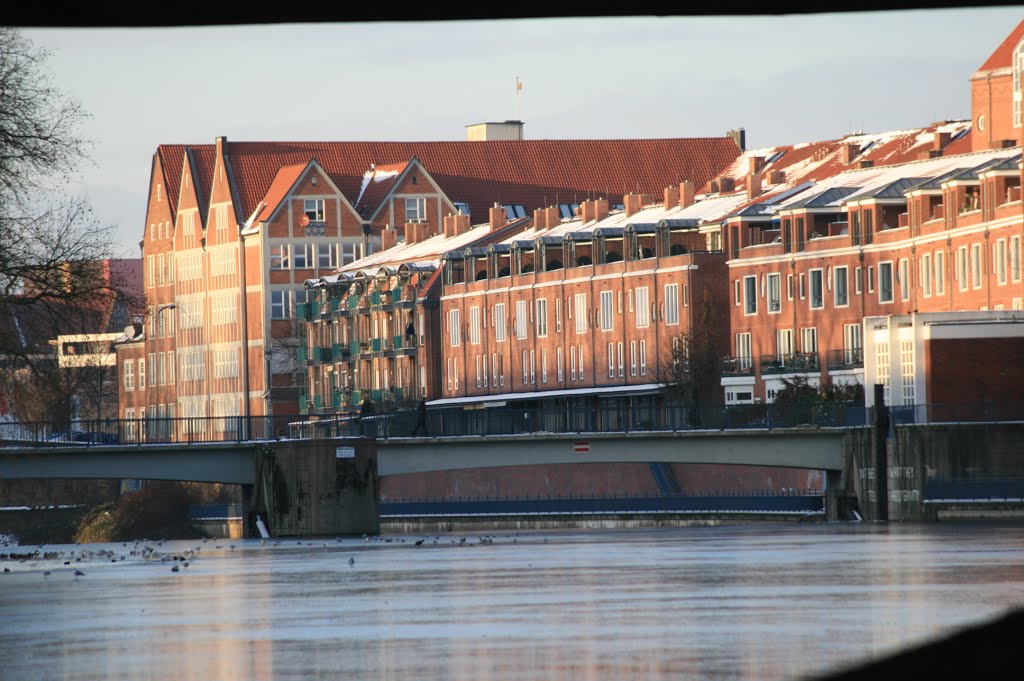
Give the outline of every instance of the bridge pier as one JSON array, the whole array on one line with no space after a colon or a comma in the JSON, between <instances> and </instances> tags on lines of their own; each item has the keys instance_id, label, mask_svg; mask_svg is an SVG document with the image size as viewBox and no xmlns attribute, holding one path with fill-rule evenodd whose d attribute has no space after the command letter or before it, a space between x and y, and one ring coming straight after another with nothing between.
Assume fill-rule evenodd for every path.
<instances>
[{"instance_id":1,"label":"bridge pier","mask_svg":"<svg viewBox=\"0 0 1024 681\"><path fill-rule=\"evenodd\" d=\"M265 521L272 536L298 536L379 534L379 481L375 440L367 438L337 438L331 439L275 441L258 445L255 457L256 481L251 490L251 504L245 504L245 487L243 493L244 515L248 522L245 536L252 536L255 531L255 515L259 514Z\"/></svg>"}]
</instances>

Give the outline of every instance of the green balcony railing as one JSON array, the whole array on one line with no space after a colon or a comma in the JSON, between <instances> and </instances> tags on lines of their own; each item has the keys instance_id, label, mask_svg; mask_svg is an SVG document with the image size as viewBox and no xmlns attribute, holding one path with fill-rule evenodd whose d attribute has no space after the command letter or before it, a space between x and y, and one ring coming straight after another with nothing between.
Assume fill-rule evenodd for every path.
<instances>
[{"instance_id":1,"label":"green balcony railing","mask_svg":"<svg viewBox=\"0 0 1024 681\"><path fill-rule=\"evenodd\" d=\"M370 301L371 305L381 305L381 293L377 291L370 292Z\"/></svg>"},{"instance_id":2,"label":"green balcony railing","mask_svg":"<svg viewBox=\"0 0 1024 681\"><path fill-rule=\"evenodd\" d=\"M351 394L351 405L358 406L362 401L362 395L361 391L357 390L353 390Z\"/></svg>"},{"instance_id":3,"label":"green balcony railing","mask_svg":"<svg viewBox=\"0 0 1024 681\"><path fill-rule=\"evenodd\" d=\"M383 390L371 390L371 400L377 403L381 402L383 398Z\"/></svg>"},{"instance_id":4,"label":"green balcony railing","mask_svg":"<svg viewBox=\"0 0 1024 681\"><path fill-rule=\"evenodd\" d=\"M321 362L328 363L333 361L332 346L325 346L320 348Z\"/></svg>"},{"instance_id":5,"label":"green balcony railing","mask_svg":"<svg viewBox=\"0 0 1024 681\"><path fill-rule=\"evenodd\" d=\"M394 396L396 400L403 400L403 388L399 387L392 388Z\"/></svg>"},{"instance_id":6,"label":"green balcony railing","mask_svg":"<svg viewBox=\"0 0 1024 681\"><path fill-rule=\"evenodd\" d=\"M347 347L339 343L333 343L332 346L332 354L335 361L342 359L347 353Z\"/></svg>"},{"instance_id":7,"label":"green balcony railing","mask_svg":"<svg viewBox=\"0 0 1024 681\"><path fill-rule=\"evenodd\" d=\"M312 354L312 361L315 363L320 363L322 360L322 348L319 346L315 346L311 348Z\"/></svg>"},{"instance_id":8,"label":"green balcony railing","mask_svg":"<svg viewBox=\"0 0 1024 681\"><path fill-rule=\"evenodd\" d=\"M350 356L358 356L360 353L360 345L359 341L353 341L349 343L349 352Z\"/></svg>"},{"instance_id":9,"label":"green balcony railing","mask_svg":"<svg viewBox=\"0 0 1024 681\"><path fill-rule=\"evenodd\" d=\"M308 350L306 344L300 344L297 348L297 359L300 364L306 364L308 361Z\"/></svg>"},{"instance_id":10,"label":"green balcony railing","mask_svg":"<svg viewBox=\"0 0 1024 681\"><path fill-rule=\"evenodd\" d=\"M340 407L342 402L342 395L341 391L337 390L332 390L332 407L336 409Z\"/></svg>"},{"instance_id":11,"label":"green balcony railing","mask_svg":"<svg viewBox=\"0 0 1024 681\"><path fill-rule=\"evenodd\" d=\"M394 335L393 338L392 346L394 350L399 350L403 349L403 335Z\"/></svg>"},{"instance_id":12,"label":"green balcony railing","mask_svg":"<svg viewBox=\"0 0 1024 681\"><path fill-rule=\"evenodd\" d=\"M299 409L300 413L305 413L307 409L307 397L304 395L299 395Z\"/></svg>"},{"instance_id":13,"label":"green balcony railing","mask_svg":"<svg viewBox=\"0 0 1024 681\"><path fill-rule=\"evenodd\" d=\"M370 349L374 352L380 352L383 348L383 339L377 338L373 338L375 339L371 339L370 345Z\"/></svg>"},{"instance_id":14,"label":"green balcony railing","mask_svg":"<svg viewBox=\"0 0 1024 681\"><path fill-rule=\"evenodd\" d=\"M359 295L350 295L347 300L346 304L348 309L352 310L357 308L359 303L360 297Z\"/></svg>"},{"instance_id":15,"label":"green balcony railing","mask_svg":"<svg viewBox=\"0 0 1024 681\"><path fill-rule=\"evenodd\" d=\"M322 395L316 394L314 397L314 408L318 410L322 408L322 404L323 400Z\"/></svg>"}]
</instances>

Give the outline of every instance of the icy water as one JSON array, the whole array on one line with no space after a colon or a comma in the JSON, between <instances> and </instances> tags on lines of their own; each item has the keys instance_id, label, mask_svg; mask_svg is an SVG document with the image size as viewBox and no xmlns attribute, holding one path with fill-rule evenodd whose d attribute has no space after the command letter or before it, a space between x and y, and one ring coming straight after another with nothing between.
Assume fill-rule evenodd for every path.
<instances>
[{"instance_id":1,"label":"icy water","mask_svg":"<svg viewBox=\"0 0 1024 681\"><path fill-rule=\"evenodd\" d=\"M28 679L265 680L351 679L536 681L543 679L797 679L882 655L1024 605L1024 527L980 524L915 526L826 524L758 526L524 533L465 534L431 536L416 547L421 535L315 540L223 541L43 547L66 554L56 559L0 562L12 571L0 574L0 679ZM177 573L159 555L173 555L200 549ZM150 561L129 552L153 547Z\"/></svg>"}]
</instances>

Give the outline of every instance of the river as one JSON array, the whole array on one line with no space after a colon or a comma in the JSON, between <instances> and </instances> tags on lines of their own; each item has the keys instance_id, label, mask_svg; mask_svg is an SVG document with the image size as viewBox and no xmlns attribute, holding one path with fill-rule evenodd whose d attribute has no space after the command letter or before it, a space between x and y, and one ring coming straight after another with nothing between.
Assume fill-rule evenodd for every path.
<instances>
[{"instance_id":1,"label":"river","mask_svg":"<svg viewBox=\"0 0 1024 681\"><path fill-rule=\"evenodd\" d=\"M1024 605L1024 526L979 523L915 525L765 523L741 526L547 532L509 532L318 539L186 541L43 547L42 552L64 552L54 558L0 561L10 572L0 573L0 679L28 679L262 680L359 679L536 681L542 679L637 679L754 680L797 679L880 656ZM193 548L188 567L172 558ZM0 552L29 552L37 547L5 547Z\"/></svg>"}]
</instances>

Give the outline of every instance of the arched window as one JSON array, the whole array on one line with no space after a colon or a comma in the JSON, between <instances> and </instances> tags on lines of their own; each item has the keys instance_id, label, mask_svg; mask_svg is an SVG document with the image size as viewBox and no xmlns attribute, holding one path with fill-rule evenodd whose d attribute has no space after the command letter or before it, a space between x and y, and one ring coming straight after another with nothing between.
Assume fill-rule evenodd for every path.
<instances>
[{"instance_id":1,"label":"arched window","mask_svg":"<svg viewBox=\"0 0 1024 681\"><path fill-rule=\"evenodd\" d=\"M592 261L590 257L586 255L582 255L577 258L576 263L577 266L582 266L591 265Z\"/></svg>"},{"instance_id":2,"label":"arched window","mask_svg":"<svg viewBox=\"0 0 1024 681\"><path fill-rule=\"evenodd\" d=\"M546 271L550 271L562 269L562 262L556 259L554 260L550 260L547 264Z\"/></svg>"},{"instance_id":3,"label":"arched window","mask_svg":"<svg viewBox=\"0 0 1024 681\"><path fill-rule=\"evenodd\" d=\"M670 248L670 255L678 255L687 253L686 247L681 244L672 244Z\"/></svg>"},{"instance_id":4,"label":"arched window","mask_svg":"<svg viewBox=\"0 0 1024 681\"><path fill-rule=\"evenodd\" d=\"M609 251L606 255L606 262L610 263L622 261L622 255L615 251Z\"/></svg>"},{"instance_id":5,"label":"arched window","mask_svg":"<svg viewBox=\"0 0 1024 681\"><path fill-rule=\"evenodd\" d=\"M486 269L485 269L478 271L475 277L475 281L479 281L487 279L487 273Z\"/></svg>"}]
</instances>

